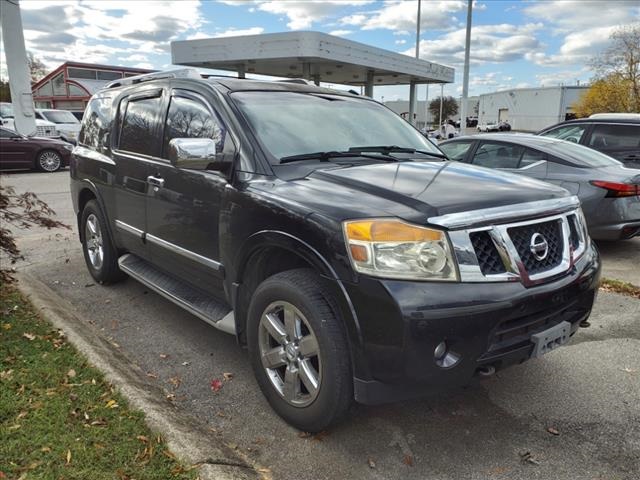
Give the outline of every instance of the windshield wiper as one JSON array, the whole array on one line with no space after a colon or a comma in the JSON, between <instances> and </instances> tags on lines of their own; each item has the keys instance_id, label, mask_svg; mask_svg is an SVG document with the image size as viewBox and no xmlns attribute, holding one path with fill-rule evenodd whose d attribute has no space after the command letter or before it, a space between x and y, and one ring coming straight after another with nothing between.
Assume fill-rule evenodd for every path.
<instances>
[{"instance_id":1,"label":"windshield wiper","mask_svg":"<svg viewBox=\"0 0 640 480\"><path fill-rule=\"evenodd\" d=\"M430 156L447 160L446 155L436 152L414 149L415 148L403 147L392 145L387 146L381 145L383 146L373 146L353 147L349 148L349 152L359 153L368 152L377 152L382 153L388 155L392 153L416 153Z\"/></svg>"},{"instance_id":2,"label":"windshield wiper","mask_svg":"<svg viewBox=\"0 0 640 480\"><path fill-rule=\"evenodd\" d=\"M332 151L308 153L282 157L279 163L284 164L299 161L312 160L316 161L327 162L332 158L348 158L361 157L378 160L389 161L400 161L397 158L386 155L367 155L350 149L349 151Z\"/></svg>"}]
</instances>

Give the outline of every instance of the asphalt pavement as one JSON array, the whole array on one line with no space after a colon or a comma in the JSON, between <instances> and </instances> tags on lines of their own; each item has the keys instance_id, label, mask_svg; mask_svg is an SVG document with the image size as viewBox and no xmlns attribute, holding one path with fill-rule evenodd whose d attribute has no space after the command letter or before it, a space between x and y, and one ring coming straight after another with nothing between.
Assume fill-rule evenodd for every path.
<instances>
[{"instance_id":1,"label":"asphalt pavement","mask_svg":"<svg viewBox=\"0 0 640 480\"><path fill-rule=\"evenodd\" d=\"M356 407L348 421L322 434L310 437L288 426L273 413L257 387L246 354L230 336L216 330L130 279L110 287L96 286L86 269L75 232L75 221L68 192L68 171L54 174L25 173L3 176L2 183L33 191L57 211L60 219L74 226L74 231L17 231L26 260L18 264L71 303L98 331L165 391L165 395L182 410L207 427L211 433L256 462L270 468L274 478L319 479L354 478L361 479L635 479L640 478L640 300L602 291L595 305L590 328L580 330L569 345L546 356L506 370L481 383L443 395L377 407ZM605 277L622 279L640 285L640 239L601 245ZM210 387L214 378L223 383L216 393Z\"/></svg>"}]
</instances>

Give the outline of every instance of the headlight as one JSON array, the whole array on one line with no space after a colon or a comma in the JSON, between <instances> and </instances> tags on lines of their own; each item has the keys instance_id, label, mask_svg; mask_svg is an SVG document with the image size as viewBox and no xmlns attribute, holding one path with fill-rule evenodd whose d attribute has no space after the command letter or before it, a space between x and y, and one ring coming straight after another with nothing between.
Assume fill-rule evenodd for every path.
<instances>
[{"instance_id":1,"label":"headlight","mask_svg":"<svg viewBox=\"0 0 640 480\"><path fill-rule=\"evenodd\" d=\"M401 279L447 281L457 281L458 277L450 246L445 232L439 230L408 224L399 220L388 219L364 220L347 221L342 224L352 265L356 271L378 277Z\"/></svg>"}]
</instances>

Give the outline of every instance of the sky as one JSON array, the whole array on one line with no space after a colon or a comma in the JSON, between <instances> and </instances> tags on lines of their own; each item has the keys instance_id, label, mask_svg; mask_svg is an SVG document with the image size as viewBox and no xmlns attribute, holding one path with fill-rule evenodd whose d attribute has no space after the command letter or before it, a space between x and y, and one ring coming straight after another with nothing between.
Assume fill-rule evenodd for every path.
<instances>
[{"instance_id":1,"label":"sky","mask_svg":"<svg viewBox=\"0 0 640 480\"><path fill-rule=\"evenodd\" d=\"M278 0L162 1L140 0L116 1L99 0L48 1L20 0L26 48L52 69L67 60L158 69L171 68L170 41L178 40L302 30L321 31L408 55L415 56L417 0L326 0L322 1ZM590 57L606 48L612 31L624 25L640 22L640 0L573 0L513 1L475 0L473 12L469 95L473 95L511 88L584 84L594 75L588 65ZM455 67L455 83L446 86L444 93L455 96L461 96L467 2L460 0L422 0L420 58ZM408 99L408 85L375 88L377 100ZM419 87L419 100L426 95L425 87ZM7 73L2 50L2 74Z\"/></svg>"}]
</instances>

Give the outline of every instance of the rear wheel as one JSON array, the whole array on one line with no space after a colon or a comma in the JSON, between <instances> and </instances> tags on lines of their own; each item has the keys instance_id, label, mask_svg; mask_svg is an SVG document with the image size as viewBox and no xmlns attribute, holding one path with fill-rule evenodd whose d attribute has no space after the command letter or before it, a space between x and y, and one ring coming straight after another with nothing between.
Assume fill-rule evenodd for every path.
<instances>
[{"instance_id":1,"label":"rear wheel","mask_svg":"<svg viewBox=\"0 0 640 480\"><path fill-rule=\"evenodd\" d=\"M59 170L62 166L62 159L61 155L57 152L53 150L44 150L38 154L37 161L37 168L42 171L47 172L55 172Z\"/></svg>"},{"instance_id":2,"label":"rear wheel","mask_svg":"<svg viewBox=\"0 0 640 480\"><path fill-rule=\"evenodd\" d=\"M110 241L106 227L106 222L98 205L95 200L90 200L85 206L83 210L81 219L82 243L85 261L89 271L93 278L98 282L102 284L114 283L127 277L119 268L117 262L118 258L117 252Z\"/></svg>"},{"instance_id":3,"label":"rear wheel","mask_svg":"<svg viewBox=\"0 0 640 480\"><path fill-rule=\"evenodd\" d=\"M348 410L353 401L352 376L348 346L342 324L336 313L335 302L323 286L319 277L312 270L300 269L277 273L260 284L253 295L249 308L247 339L253 369L261 389L274 410L290 424L304 431L315 432L323 430L340 419Z\"/></svg>"}]
</instances>

